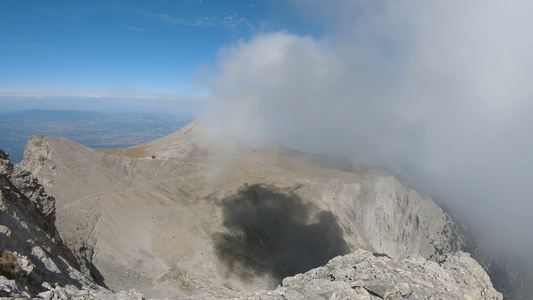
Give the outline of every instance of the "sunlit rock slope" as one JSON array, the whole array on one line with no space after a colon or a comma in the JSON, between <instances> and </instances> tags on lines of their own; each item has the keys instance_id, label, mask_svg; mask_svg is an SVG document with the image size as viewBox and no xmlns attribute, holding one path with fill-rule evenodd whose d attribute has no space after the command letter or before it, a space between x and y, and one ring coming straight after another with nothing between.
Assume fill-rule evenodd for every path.
<instances>
[{"instance_id":1,"label":"sunlit rock slope","mask_svg":"<svg viewBox=\"0 0 533 300\"><path fill-rule=\"evenodd\" d=\"M330 259L360 248L397 259L415 255L434 260L442 254L456 251L462 242L450 217L431 201L405 186L388 172L372 171L356 174L319 166L301 153L276 146L246 148L206 139L192 124L171 135L145 144L124 149L102 150L88 148L64 138L33 136L29 141L20 167L35 174L49 193L56 197L56 228L78 259L88 261L95 267L97 280L114 290L126 290L134 287L149 297L206 294L229 297L237 291L249 291L276 287L284 277L301 273L325 264Z\"/></svg>"},{"instance_id":2,"label":"sunlit rock slope","mask_svg":"<svg viewBox=\"0 0 533 300\"><path fill-rule=\"evenodd\" d=\"M54 198L47 194L33 175L14 166L4 151L0 149L0 299L27 299L31 298L46 299L120 299L124 300L143 299L137 291L123 292L115 294L95 283L85 263L76 259L72 253L62 242L54 226Z\"/></svg>"}]
</instances>

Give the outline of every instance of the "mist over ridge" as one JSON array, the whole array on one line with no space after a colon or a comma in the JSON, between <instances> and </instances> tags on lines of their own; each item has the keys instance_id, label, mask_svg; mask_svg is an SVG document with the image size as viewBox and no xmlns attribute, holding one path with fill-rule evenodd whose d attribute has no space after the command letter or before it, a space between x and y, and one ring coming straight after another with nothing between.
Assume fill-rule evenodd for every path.
<instances>
[{"instance_id":1,"label":"mist over ridge","mask_svg":"<svg viewBox=\"0 0 533 300\"><path fill-rule=\"evenodd\" d=\"M369 3L362 1L313 2L293 1L298 10L323 24L326 33L322 37L301 36L285 31L263 33L221 49L218 62L219 73L211 79L213 107L202 116L208 132L241 143L277 143L306 152L330 152L347 154L357 163L383 166L395 170L421 191L441 201L478 228L484 241L500 249L523 255L533 250L533 222L528 214L532 206L530 181L533 164L533 142L529 136L533 123L531 116L533 92L529 79L533 77L533 38L531 34L533 3L525 1L413 1L406 3L383 1Z\"/></svg>"},{"instance_id":2,"label":"mist over ridge","mask_svg":"<svg viewBox=\"0 0 533 300\"><path fill-rule=\"evenodd\" d=\"M5 3L0 10L0 24L4 24L0 78L0 161L0 298L153 299L375 298L528 299L533 297L533 270L529 183L533 145L528 139L532 90L528 86L532 64L531 3L416 1L405 3L389 0L310 0L222 2L216 0L144 2L98 1L84 2Z\"/></svg>"}]
</instances>

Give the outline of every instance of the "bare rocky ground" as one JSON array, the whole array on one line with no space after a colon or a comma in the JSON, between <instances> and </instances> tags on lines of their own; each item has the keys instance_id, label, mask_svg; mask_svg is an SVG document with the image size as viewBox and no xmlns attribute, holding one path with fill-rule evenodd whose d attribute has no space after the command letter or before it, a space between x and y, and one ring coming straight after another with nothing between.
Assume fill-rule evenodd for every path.
<instances>
[{"instance_id":1,"label":"bare rocky ground","mask_svg":"<svg viewBox=\"0 0 533 300\"><path fill-rule=\"evenodd\" d=\"M84 272L83 262L78 261L71 252L63 243L54 226L55 215L54 198L47 194L32 174L14 167L8 159L8 155L0 149L0 298L80 299L142 299L142 295L134 290L127 292L123 291L115 294L108 290L96 284L93 279Z\"/></svg>"},{"instance_id":2,"label":"bare rocky ground","mask_svg":"<svg viewBox=\"0 0 533 300\"><path fill-rule=\"evenodd\" d=\"M501 299L478 264L463 253L454 254L463 242L450 218L430 200L401 184L390 173L374 171L356 174L323 167L309 160L301 153L275 146L253 148L231 147L221 142L205 139L192 124L180 131L149 143L124 149L106 150L90 149L64 138L35 136L28 141L23 162L16 166L20 171L35 175L48 193L54 195L56 239L62 238L70 261L77 263L86 281L104 294L134 288L149 298L199 298L316 299L426 299L427 294L439 299ZM372 282L381 284L386 293L372 291ZM139 296L135 290L121 296ZM11 253L19 251L12 245Z\"/></svg>"},{"instance_id":3,"label":"bare rocky ground","mask_svg":"<svg viewBox=\"0 0 533 300\"><path fill-rule=\"evenodd\" d=\"M284 278L281 286L272 291L263 291L241 296L240 299L270 299L274 300L295 299L387 299L395 300L408 299L502 299L502 295L493 289L489 278L480 265L466 253L460 252L441 256L437 262L429 261L420 256L409 257L401 260L396 260L382 256L377 257L366 250L359 249L349 254L333 258L326 265L292 277Z\"/></svg>"}]
</instances>

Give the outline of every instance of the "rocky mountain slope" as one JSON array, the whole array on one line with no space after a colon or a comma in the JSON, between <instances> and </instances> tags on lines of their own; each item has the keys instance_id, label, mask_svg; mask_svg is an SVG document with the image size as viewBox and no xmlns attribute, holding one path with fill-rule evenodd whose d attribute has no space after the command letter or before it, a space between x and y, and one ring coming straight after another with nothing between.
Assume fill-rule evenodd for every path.
<instances>
[{"instance_id":1,"label":"rocky mountain slope","mask_svg":"<svg viewBox=\"0 0 533 300\"><path fill-rule=\"evenodd\" d=\"M90 149L64 138L33 136L29 141L20 168L36 175L47 191L56 197L56 229L75 257L87 264L97 282L114 290L127 290L134 287L149 297L172 297L198 295L215 295L219 297L233 297L235 293L276 287L282 279L324 265L329 259L359 249L389 256L397 261L410 257L436 260L440 255L457 251L463 242L451 219L430 200L403 185L389 173L377 171L356 174L322 167L298 152L275 146L254 148L230 147L224 143L205 139L192 124L180 131L149 143L124 149L104 150Z\"/></svg>"},{"instance_id":2,"label":"rocky mountain slope","mask_svg":"<svg viewBox=\"0 0 533 300\"><path fill-rule=\"evenodd\" d=\"M242 292L234 291L208 295L169 295L169 299L216 299L221 298L244 299L426 299L432 299L435 295L440 299L502 299L501 295L493 289L487 274L469 255L461 252L442 256L435 262L429 261L418 255L395 260L383 254L371 253L365 250L359 249L347 255L334 257L325 265L291 277L286 277L275 290L265 290L253 292ZM83 266L62 243L61 239L54 226L54 198L47 194L33 175L13 165L8 159L8 155L0 150L0 250L0 298L73 299L144 299L137 291L113 293L95 283L92 278L80 272L79 267Z\"/></svg>"},{"instance_id":3,"label":"rocky mountain slope","mask_svg":"<svg viewBox=\"0 0 533 300\"><path fill-rule=\"evenodd\" d=\"M54 224L55 218L55 205L54 198L47 194L33 175L16 167L8 159L8 155L0 149L0 297L19 298L26 298L35 297L45 299L139 299L143 297L135 291L125 292L115 294L96 284L88 273L84 262L80 262L62 242Z\"/></svg>"}]
</instances>

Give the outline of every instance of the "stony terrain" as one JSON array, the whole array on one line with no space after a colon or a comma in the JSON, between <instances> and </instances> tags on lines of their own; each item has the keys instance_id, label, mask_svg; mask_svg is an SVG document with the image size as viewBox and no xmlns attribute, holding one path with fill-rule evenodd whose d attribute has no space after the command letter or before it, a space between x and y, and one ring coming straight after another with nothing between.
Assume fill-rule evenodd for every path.
<instances>
[{"instance_id":1,"label":"stony terrain","mask_svg":"<svg viewBox=\"0 0 533 300\"><path fill-rule=\"evenodd\" d=\"M281 286L272 291L263 291L241 296L240 299L269 299L273 300L292 299L409 299L502 299L502 295L493 289L489 278L480 265L466 253L462 252L444 255L436 262L426 260L420 256L409 257L401 260L396 260L383 256L376 256L365 250L359 249L348 255L335 257L325 265L301 274L283 279Z\"/></svg>"},{"instance_id":2,"label":"stony terrain","mask_svg":"<svg viewBox=\"0 0 533 300\"><path fill-rule=\"evenodd\" d=\"M63 245L54 225L55 215L54 198L47 194L32 174L14 167L3 150L0 151L0 297L17 298L68 299L142 299L141 295L134 290L114 294L108 290L96 284L84 269L84 263L77 260L69 249Z\"/></svg>"},{"instance_id":3,"label":"stony terrain","mask_svg":"<svg viewBox=\"0 0 533 300\"><path fill-rule=\"evenodd\" d=\"M371 253L361 248L347 255L335 257L324 265L295 276L284 278L276 289L251 292L228 291L209 295L169 295L168 298L194 299L219 298L272 300L311 299L502 299L502 295L493 289L490 280L478 263L467 254L462 252L440 256L436 262L429 261L418 255L401 259L393 259L384 254ZM8 155L0 149L0 230L0 298L73 299L145 299L135 290L114 293L96 284L86 273L91 273L83 262L79 262L64 245L54 226L54 213L55 199L46 193L33 175L14 166L8 159Z\"/></svg>"},{"instance_id":4,"label":"stony terrain","mask_svg":"<svg viewBox=\"0 0 533 300\"><path fill-rule=\"evenodd\" d=\"M452 253L459 249L463 242L450 218L430 200L403 185L391 174L379 171L369 171L357 174L324 167L298 152L276 146L249 148L230 146L221 142L205 139L192 124L180 131L155 141L125 149L103 150L91 149L64 138L35 136L29 140L20 169L35 174L48 193L55 195L56 228L74 257L86 264L96 282L115 291L136 288L149 298L203 297L230 298L239 293L276 288L283 278L307 271L325 264L332 258L359 249L390 257L399 264L408 257L417 257L419 264L425 263L438 269L437 264L431 264L424 259L436 261L443 254ZM485 281L481 290L490 286Z\"/></svg>"}]
</instances>

